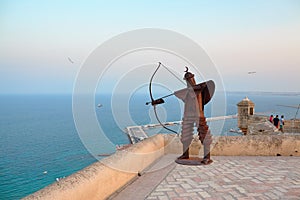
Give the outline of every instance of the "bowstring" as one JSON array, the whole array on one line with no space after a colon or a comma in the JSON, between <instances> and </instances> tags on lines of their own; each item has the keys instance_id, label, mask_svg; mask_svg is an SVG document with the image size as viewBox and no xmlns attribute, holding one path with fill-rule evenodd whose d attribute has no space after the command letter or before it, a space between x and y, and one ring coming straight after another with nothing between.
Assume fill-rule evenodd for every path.
<instances>
[{"instance_id":1,"label":"bowstring","mask_svg":"<svg viewBox=\"0 0 300 200\"><path fill-rule=\"evenodd\" d=\"M160 62L158 63L162 66L170 73L178 80L184 85L186 85L186 83L182 80L174 73L166 66L162 63Z\"/></svg>"}]
</instances>

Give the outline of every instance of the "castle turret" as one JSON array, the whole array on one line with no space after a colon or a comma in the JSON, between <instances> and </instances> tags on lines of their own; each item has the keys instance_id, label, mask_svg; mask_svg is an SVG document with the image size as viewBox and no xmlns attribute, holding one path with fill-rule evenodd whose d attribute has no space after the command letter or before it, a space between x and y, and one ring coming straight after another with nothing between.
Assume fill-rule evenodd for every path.
<instances>
[{"instance_id":1,"label":"castle turret","mask_svg":"<svg viewBox=\"0 0 300 200\"><path fill-rule=\"evenodd\" d=\"M245 97L242 101L237 104L238 110L238 127L242 130L245 135L247 134L248 125L249 123L249 119L251 115L254 115L254 110L255 104L247 97Z\"/></svg>"}]
</instances>

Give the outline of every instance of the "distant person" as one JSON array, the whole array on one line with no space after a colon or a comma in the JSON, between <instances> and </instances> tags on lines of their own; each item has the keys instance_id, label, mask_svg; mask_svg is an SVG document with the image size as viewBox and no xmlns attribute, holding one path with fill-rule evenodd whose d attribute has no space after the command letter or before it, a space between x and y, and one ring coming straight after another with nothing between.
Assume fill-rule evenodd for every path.
<instances>
[{"instance_id":1,"label":"distant person","mask_svg":"<svg viewBox=\"0 0 300 200\"><path fill-rule=\"evenodd\" d=\"M279 119L277 114L276 116L273 120L274 125L278 130L279 126Z\"/></svg>"},{"instance_id":2,"label":"distant person","mask_svg":"<svg viewBox=\"0 0 300 200\"><path fill-rule=\"evenodd\" d=\"M278 129L282 132L283 132L284 120L284 115L281 115L280 122L280 129Z\"/></svg>"},{"instance_id":3,"label":"distant person","mask_svg":"<svg viewBox=\"0 0 300 200\"><path fill-rule=\"evenodd\" d=\"M273 115L271 115L269 119L270 122L273 123Z\"/></svg>"}]
</instances>

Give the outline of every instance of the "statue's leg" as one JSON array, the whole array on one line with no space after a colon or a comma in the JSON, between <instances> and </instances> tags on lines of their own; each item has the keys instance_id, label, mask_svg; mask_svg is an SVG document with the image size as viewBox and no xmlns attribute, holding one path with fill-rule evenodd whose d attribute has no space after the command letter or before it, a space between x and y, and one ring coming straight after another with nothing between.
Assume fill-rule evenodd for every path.
<instances>
[{"instance_id":1,"label":"statue's leg","mask_svg":"<svg viewBox=\"0 0 300 200\"><path fill-rule=\"evenodd\" d=\"M210 158L210 145L212 142L212 134L211 136L209 128L206 122L206 118L204 117L200 117L199 121L198 132L199 139L203 145L204 147L204 157L203 162L204 164L208 164L212 162L212 160Z\"/></svg>"},{"instance_id":2,"label":"statue's leg","mask_svg":"<svg viewBox=\"0 0 300 200\"><path fill-rule=\"evenodd\" d=\"M182 126L182 130L181 141L183 145L183 154L177 159L188 159L189 157L189 147L193 139L193 132L194 124L194 120L189 119L187 118L183 118Z\"/></svg>"}]
</instances>

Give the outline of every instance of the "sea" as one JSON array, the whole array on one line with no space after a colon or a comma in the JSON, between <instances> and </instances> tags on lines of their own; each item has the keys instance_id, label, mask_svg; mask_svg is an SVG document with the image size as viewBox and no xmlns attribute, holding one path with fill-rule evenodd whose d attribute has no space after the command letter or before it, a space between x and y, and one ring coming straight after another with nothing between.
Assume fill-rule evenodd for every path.
<instances>
[{"instance_id":1,"label":"sea","mask_svg":"<svg viewBox=\"0 0 300 200\"><path fill-rule=\"evenodd\" d=\"M19 199L43 188L61 178L66 177L80 170L102 158L103 156L96 157L92 155L82 141L75 124L72 109L72 95L68 94L30 95L13 94L15 95L0 95L0 199ZM110 94L95 97L95 112L101 128L113 145L129 144L129 140L124 130L126 126L141 125L145 125L151 123L158 123L153 116L152 107L144 103L150 99L148 95L139 94L133 95L128 103L128 108L117 108L112 109L111 96ZM294 118L297 110L296 108L285 106L298 106L300 103L300 93L231 92L227 92L226 97L225 108L220 108L225 111L225 115L234 115L238 112L236 104L246 96L255 103L255 112L264 115L284 115L286 119ZM163 114L164 121L177 121L181 120L182 111L180 108L180 103L176 103L173 96L164 103L166 104L157 106L158 114ZM237 124L236 119L229 119L224 121L220 131L214 131L215 124L220 122L208 122L213 136L217 132L217 135L236 135L228 130L233 129L237 129ZM129 113L131 120L127 123L120 123L124 110ZM149 131L149 135L154 135L160 132L168 134L169 132L163 129L155 130L144 130ZM216 117L211 115L210 103L208 103L206 113L207 117ZM107 147L104 145L101 153L105 153ZM179 131L181 127L170 127ZM122 102L122 94L117 100ZM158 106L165 106L163 110Z\"/></svg>"}]
</instances>

